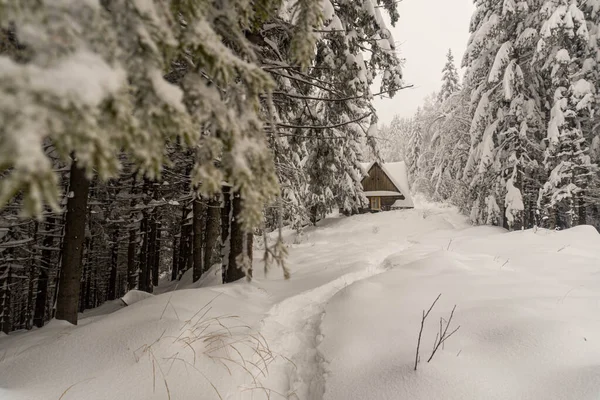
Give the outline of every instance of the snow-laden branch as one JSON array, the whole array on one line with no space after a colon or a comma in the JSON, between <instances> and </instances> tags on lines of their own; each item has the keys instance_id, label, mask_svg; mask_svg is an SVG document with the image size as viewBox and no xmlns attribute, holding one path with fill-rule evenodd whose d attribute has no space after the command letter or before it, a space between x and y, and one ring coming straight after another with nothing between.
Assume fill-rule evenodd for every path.
<instances>
[{"instance_id":1,"label":"snow-laden branch","mask_svg":"<svg viewBox=\"0 0 600 400\"><path fill-rule=\"evenodd\" d=\"M364 119L372 115L372 112L369 112L355 119L340 123L336 124L319 126L313 125L296 125L280 123L277 124L277 127L287 128L294 129L311 129L322 130L336 128L348 125L354 123L359 122Z\"/></svg>"}]
</instances>

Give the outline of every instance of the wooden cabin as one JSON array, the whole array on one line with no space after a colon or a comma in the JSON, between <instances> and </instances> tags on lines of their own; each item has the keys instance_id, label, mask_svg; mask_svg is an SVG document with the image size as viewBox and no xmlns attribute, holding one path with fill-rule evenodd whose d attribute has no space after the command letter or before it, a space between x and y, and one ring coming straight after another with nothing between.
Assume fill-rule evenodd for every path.
<instances>
[{"instance_id":1,"label":"wooden cabin","mask_svg":"<svg viewBox=\"0 0 600 400\"><path fill-rule=\"evenodd\" d=\"M407 170L404 162L386 163L373 162L366 164L361 164L366 175L361 182L364 193L369 202L368 208L361 210L361 212L373 212L386 211L394 209L414 208L409 189Z\"/></svg>"}]
</instances>

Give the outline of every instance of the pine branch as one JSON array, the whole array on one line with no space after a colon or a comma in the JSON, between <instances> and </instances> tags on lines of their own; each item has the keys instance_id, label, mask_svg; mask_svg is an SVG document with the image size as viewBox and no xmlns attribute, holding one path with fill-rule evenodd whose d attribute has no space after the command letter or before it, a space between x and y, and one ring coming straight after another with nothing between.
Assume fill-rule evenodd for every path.
<instances>
[{"instance_id":1,"label":"pine branch","mask_svg":"<svg viewBox=\"0 0 600 400\"><path fill-rule=\"evenodd\" d=\"M278 91L274 91L273 94L285 96L293 98L302 99L330 102L342 102L365 98L368 96L367 94L351 96L340 98L328 98L294 94ZM401 90L414 87L413 85L409 85L394 89L388 90L373 94L371 94L372 97L382 95Z\"/></svg>"},{"instance_id":2,"label":"pine branch","mask_svg":"<svg viewBox=\"0 0 600 400\"><path fill-rule=\"evenodd\" d=\"M336 124L319 126L303 125L295 125L279 123L278 122L277 127L280 127L294 129L309 129L322 130L336 128L348 125L354 123L358 122L372 115L372 111L368 113L363 115L355 119L348 121Z\"/></svg>"}]
</instances>

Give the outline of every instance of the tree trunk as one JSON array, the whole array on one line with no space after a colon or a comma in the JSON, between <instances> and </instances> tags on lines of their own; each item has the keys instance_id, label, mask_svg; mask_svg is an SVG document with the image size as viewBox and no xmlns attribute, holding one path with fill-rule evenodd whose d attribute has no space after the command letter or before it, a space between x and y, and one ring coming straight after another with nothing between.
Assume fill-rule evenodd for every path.
<instances>
[{"instance_id":1,"label":"tree trunk","mask_svg":"<svg viewBox=\"0 0 600 400\"><path fill-rule=\"evenodd\" d=\"M159 269L160 265L161 243L160 244L161 236L161 225L160 220L156 222L155 244L153 258L152 282L154 287L158 286L159 282Z\"/></svg>"},{"instance_id":2,"label":"tree trunk","mask_svg":"<svg viewBox=\"0 0 600 400\"><path fill-rule=\"evenodd\" d=\"M254 236L253 233L247 233L246 236L246 255L248 259L249 264L247 274L249 278L252 278L253 274L252 262L253 256L253 240Z\"/></svg>"},{"instance_id":3,"label":"tree trunk","mask_svg":"<svg viewBox=\"0 0 600 400\"><path fill-rule=\"evenodd\" d=\"M129 227L129 231L127 255L127 291L135 289L137 284L136 248L137 240L137 222L135 222L137 218L135 212L133 212L136 204L135 196L136 189L137 175L134 173L130 193L132 198L130 202L130 208L131 212L130 219L131 226Z\"/></svg>"},{"instance_id":4,"label":"tree trunk","mask_svg":"<svg viewBox=\"0 0 600 400\"><path fill-rule=\"evenodd\" d=\"M187 231L188 233L186 237L187 242L186 245L186 251L187 251L186 255L185 266L184 271L188 271L189 269L193 268L193 224L189 224L188 227Z\"/></svg>"},{"instance_id":5,"label":"tree trunk","mask_svg":"<svg viewBox=\"0 0 600 400\"><path fill-rule=\"evenodd\" d=\"M37 254L39 223L34 221L33 228L33 232L32 236L33 240L33 245L30 254L29 267L28 288L27 301L25 313L25 328L29 330L33 328L34 310L34 306L36 295L36 283L40 268L39 261L37 257Z\"/></svg>"},{"instance_id":6,"label":"tree trunk","mask_svg":"<svg viewBox=\"0 0 600 400\"><path fill-rule=\"evenodd\" d=\"M202 249L203 241L204 219L204 206L202 203L200 198L196 198L193 202L193 283L199 280L203 272L203 264Z\"/></svg>"},{"instance_id":7,"label":"tree trunk","mask_svg":"<svg viewBox=\"0 0 600 400\"><path fill-rule=\"evenodd\" d=\"M82 259L85 234L86 213L90 181L86 178L84 169L78 167L74 160L71 167L69 189L73 195L68 196L64 239L56 309L56 319L65 320L73 324L77 324L77 313L82 267Z\"/></svg>"},{"instance_id":8,"label":"tree trunk","mask_svg":"<svg viewBox=\"0 0 600 400\"><path fill-rule=\"evenodd\" d=\"M87 293L89 271L88 272L89 265L83 261L82 274L82 278L80 282L80 286L78 304L78 313L84 312L86 308L86 302L85 300Z\"/></svg>"},{"instance_id":9,"label":"tree trunk","mask_svg":"<svg viewBox=\"0 0 600 400\"><path fill-rule=\"evenodd\" d=\"M577 200L577 206L578 218L577 225L583 225L587 224L587 208L583 196L584 198L584 192L582 192Z\"/></svg>"},{"instance_id":10,"label":"tree trunk","mask_svg":"<svg viewBox=\"0 0 600 400\"><path fill-rule=\"evenodd\" d=\"M54 217L49 216L46 221L45 236L42 242L43 248L41 252L40 271L38 278L37 290L35 303L34 318L34 325L39 328L43 327L46 319L46 307L48 295L48 285L49 271L51 266L52 252L52 248L54 241L53 234L55 221Z\"/></svg>"},{"instance_id":11,"label":"tree trunk","mask_svg":"<svg viewBox=\"0 0 600 400\"><path fill-rule=\"evenodd\" d=\"M10 290L12 270L10 261L12 254L12 249L8 249L6 261L2 267L0 275L0 331L1 331L7 334L12 331L11 314L11 294Z\"/></svg>"},{"instance_id":12,"label":"tree trunk","mask_svg":"<svg viewBox=\"0 0 600 400\"><path fill-rule=\"evenodd\" d=\"M171 281L173 281L177 279L178 272L179 258L179 242L178 238L176 234L173 235L172 250L172 262Z\"/></svg>"},{"instance_id":13,"label":"tree trunk","mask_svg":"<svg viewBox=\"0 0 600 400\"><path fill-rule=\"evenodd\" d=\"M316 226L318 221L318 209L316 205L313 205L310 209L310 219L313 226Z\"/></svg>"},{"instance_id":14,"label":"tree trunk","mask_svg":"<svg viewBox=\"0 0 600 400\"><path fill-rule=\"evenodd\" d=\"M129 230L129 238L127 256L127 291L132 290L136 288L137 282L137 278L136 253L136 246L137 232L135 228Z\"/></svg>"},{"instance_id":15,"label":"tree trunk","mask_svg":"<svg viewBox=\"0 0 600 400\"><path fill-rule=\"evenodd\" d=\"M219 228L220 204L218 200L214 199L209 202L206 219L205 238L204 261L204 272L211 268L214 262L214 253L219 237Z\"/></svg>"},{"instance_id":16,"label":"tree trunk","mask_svg":"<svg viewBox=\"0 0 600 400\"><path fill-rule=\"evenodd\" d=\"M143 218L140 224L141 243L140 247L139 262L138 290L149 292L148 291L148 225L148 217L145 211Z\"/></svg>"},{"instance_id":17,"label":"tree trunk","mask_svg":"<svg viewBox=\"0 0 600 400\"><path fill-rule=\"evenodd\" d=\"M232 210L231 203L231 197L230 188L224 186L223 191L223 206L221 210L221 249L222 271L222 282L226 284L229 263L230 245L231 210Z\"/></svg>"},{"instance_id":18,"label":"tree trunk","mask_svg":"<svg viewBox=\"0 0 600 400\"><path fill-rule=\"evenodd\" d=\"M91 281L93 262L92 263L93 241L91 234L91 226L88 226L90 236L86 235L85 243L83 251L82 263L83 265L83 278L81 282L80 299L79 303L80 307L79 312L83 313L86 309L91 308L90 297L90 292L92 289ZM91 214L88 209L88 223L91 218Z\"/></svg>"},{"instance_id":19,"label":"tree trunk","mask_svg":"<svg viewBox=\"0 0 600 400\"><path fill-rule=\"evenodd\" d=\"M239 193L233 193L232 207L230 229L230 244L228 265L225 278L224 283L234 282L246 276L243 266L239 264L239 258L237 257L243 256L245 249L244 244L248 241L244 238L246 234L243 230L239 219L242 205L241 204L241 198Z\"/></svg>"},{"instance_id":20,"label":"tree trunk","mask_svg":"<svg viewBox=\"0 0 600 400\"><path fill-rule=\"evenodd\" d=\"M186 225L182 227L182 231L180 240L179 263L178 280L184 274L186 270L189 257L188 255L190 251L189 245L190 225Z\"/></svg>"},{"instance_id":21,"label":"tree trunk","mask_svg":"<svg viewBox=\"0 0 600 400\"><path fill-rule=\"evenodd\" d=\"M182 211L181 230L179 242L178 265L177 278L178 280L185 271L187 259L187 249L189 230L189 226L187 223L188 208L185 204Z\"/></svg>"},{"instance_id":22,"label":"tree trunk","mask_svg":"<svg viewBox=\"0 0 600 400\"><path fill-rule=\"evenodd\" d=\"M93 302L93 296L94 284L93 286L94 277L93 273L89 267L87 277L85 284L86 286L85 293L85 297L83 298L84 310L89 309L94 307Z\"/></svg>"},{"instance_id":23,"label":"tree trunk","mask_svg":"<svg viewBox=\"0 0 600 400\"><path fill-rule=\"evenodd\" d=\"M113 300L116 298L117 282L118 261L119 239L119 231L117 227L115 227L113 232L111 254L111 265L109 279L108 283L107 298L109 300Z\"/></svg>"},{"instance_id":24,"label":"tree trunk","mask_svg":"<svg viewBox=\"0 0 600 400\"><path fill-rule=\"evenodd\" d=\"M157 231L156 210L152 210L148 221L149 227L148 237L147 260L146 276L147 280L147 291L151 293L153 292L153 287L157 285L158 283L158 269L156 275L156 285L155 284L154 275L155 265L154 265L157 242Z\"/></svg>"}]
</instances>

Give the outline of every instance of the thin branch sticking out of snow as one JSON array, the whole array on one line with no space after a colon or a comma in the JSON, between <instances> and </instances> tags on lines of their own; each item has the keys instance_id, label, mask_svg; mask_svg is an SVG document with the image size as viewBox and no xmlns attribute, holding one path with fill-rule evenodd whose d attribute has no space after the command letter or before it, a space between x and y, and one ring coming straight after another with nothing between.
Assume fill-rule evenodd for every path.
<instances>
[{"instance_id":1,"label":"thin branch sticking out of snow","mask_svg":"<svg viewBox=\"0 0 600 400\"><path fill-rule=\"evenodd\" d=\"M426 319L433 308L441 296L441 292L434 301L427 312L426 313L424 309L423 312L420 329L418 339L416 353L415 360L414 369L416 372L418 366L419 356L420 344L423 330Z\"/></svg>"},{"instance_id":2,"label":"thin branch sticking out of snow","mask_svg":"<svg viewBox=\"0 0 600 400\"><path fill-rule=\"evenodd\" d=\"M441 345L449 338L460 329L460 325L451 332L447 333L453 317L456 308L455 304L447 321L442 333L443 322L443 318L440 318L440 331L436 337L436 341L434 343L434 347L432 352L427 362L430 362L434 356Z\"/></svg>"}]
</instances>

